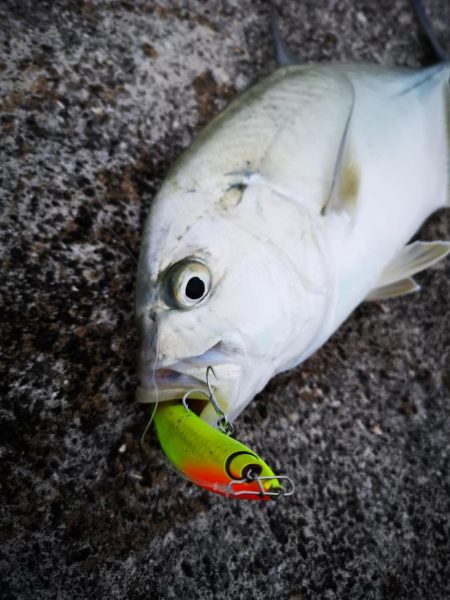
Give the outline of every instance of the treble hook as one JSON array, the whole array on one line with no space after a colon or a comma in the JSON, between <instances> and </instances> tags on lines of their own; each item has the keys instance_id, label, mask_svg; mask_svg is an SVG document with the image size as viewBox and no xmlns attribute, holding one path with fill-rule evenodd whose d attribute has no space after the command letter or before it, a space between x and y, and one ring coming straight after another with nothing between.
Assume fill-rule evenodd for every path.
<instances>
[{"instance_id":1,"label":"treble hook","mask_svg":"<svg viewBox=\"0 0 450 600\"><path fill-rule=\"evenodd\" d=\"M192 389L188 391L187 391L183 397L182 399L182 403L185 409L188 411L190 410L188 404L187 405L187 400L190 395L194 393L203 395L210 399L209 395L205 390L201 389Z\"/></svg>"},{"instance_id":2,"label":"treble hook","mask_svg":"<svg viewBox=\"0 0 450 600\"><path fill-rule=\"evenodd\" d=\"M230 435L234 432L234 428L221 409L215 397L214 392L209 380L209 373L212 372L215 378L218 379L213 368L209 365L206 372L206 383L208 388L208 392L202 389L193 389L186 392L182 399L182 403L187 411L189 409L187 400L190 395L194 393L206 396L213 406L216 413L219 417L216 424L219 430L226 435Z\"/></svg>"},{"instance_id":3,"label":"treble hook","mask_svg":"<svg viewBox=\"0 0 450 600\"><path fill-rule=\"evenodd\" d=\"M219 430L227 435L231 435L234 431L234 427L230 422L221 409L216 398L215 399L214 391L211 384L209 380L209 374L212 372L217 381L218 378L212 366L208 366L206 372L206 383L208 388L209 394L209 398L216 412L219 417L217 424Z\"/></svg>"},{"instance_id":4,"label":"treble hook","mask_svg":"<svg viewBox=\"0 0 450 600\"><path fill-rule=\"evenodd\" d=\"M210 399L217 413L221 412L221 410L216 399L214 395L214 392L211 384L209 380L209 374L212 373L216 379L217 380L219 379L218 378L212 366L208 366L206 370L206 382L210 396Z\"/></svg>"}]
</instances>

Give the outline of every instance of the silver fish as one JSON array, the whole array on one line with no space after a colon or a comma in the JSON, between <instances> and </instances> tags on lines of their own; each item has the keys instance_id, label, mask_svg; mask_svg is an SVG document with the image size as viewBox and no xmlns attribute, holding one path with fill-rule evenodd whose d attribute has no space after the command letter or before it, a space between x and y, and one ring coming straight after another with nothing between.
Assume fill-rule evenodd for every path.
<instances>
[{"instance_id":1,"label":"silver fish","mask_svg":"<svg viewBox=\"0 0 450 600\"><path fill-rule=\"evenodd\" d=\"M137 396L142 403L177 399L193 388L207 390L205 375L207 366L212 365L218 377L216 393L222 411L232 422L272 376L298 365L320 347L363 300L396 296L419 290L412 276L438 261L450 251L449 241L407 243L425 219L436 210L449 204L450 101L449 90L450 64L439 64L427 69L385 68L377 65L286 65L248 90L207 126L169 172L151 208L142 239L137 282L136 312L142 336L139 366L141 384ZM217 418L211 403L205 402L200 416L212 424Z\"/></svg>"}]
</instances>

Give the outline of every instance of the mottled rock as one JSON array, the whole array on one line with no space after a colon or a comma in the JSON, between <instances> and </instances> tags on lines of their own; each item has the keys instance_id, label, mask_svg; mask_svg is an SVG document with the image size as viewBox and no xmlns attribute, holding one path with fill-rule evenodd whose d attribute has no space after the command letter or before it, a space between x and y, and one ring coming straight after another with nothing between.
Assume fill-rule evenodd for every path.
<instances>
[{"instance_id":1,"label":"mottled rock","mask_svg":"<svg viewBox=\"0 0 450 600\"><path fill-rule=\"evenodd\" d=\"M160 1L138 0L6 0L0 5L1 250L0 559L0 599L162 598L423 599L443 600L450 597L450 312L450 259L419 276L423 291L414 297L361 306L326 346L302 366L273 380L238 420L239 438L296 481L294 497L263 505L225 500L194 488L168 469L153 435L143 452L138 442L148 418L148 408L134 404L136 337L132 313L136 258L144 215L167 169L198 130L238 92L274 67L269 30L269 4L261 0ZM289 0L281 6L281 27L291 47L303 61L353 60L414 66L432 62L429 46L417 27L407 1ZM449 47L450 8L446 0L430 0L426 3L442 41ZM450 215L443 211L432 218L420 234L425 239L450 238Z\"/></svg>"}]
</instances>

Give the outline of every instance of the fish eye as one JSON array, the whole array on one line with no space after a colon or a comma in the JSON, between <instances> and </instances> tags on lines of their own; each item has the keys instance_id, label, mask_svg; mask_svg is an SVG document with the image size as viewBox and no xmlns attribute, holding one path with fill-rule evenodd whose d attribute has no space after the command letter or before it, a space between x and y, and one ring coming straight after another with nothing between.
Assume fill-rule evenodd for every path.
<instances>
[{"instance_id":1,"label":"fish eye","mask_svg":"<svg viewBox=\"0 0 450 600\"><path fill-rule=\"evenodd\" d=\"M168 270L166 277L165 290L164 288L166 302L171 306L177 308L190 308L196 305L204 299L211 289L211 274L209 268L202 262L196 259L185 259L173 265Z\"/></svg>"}]
</instances>

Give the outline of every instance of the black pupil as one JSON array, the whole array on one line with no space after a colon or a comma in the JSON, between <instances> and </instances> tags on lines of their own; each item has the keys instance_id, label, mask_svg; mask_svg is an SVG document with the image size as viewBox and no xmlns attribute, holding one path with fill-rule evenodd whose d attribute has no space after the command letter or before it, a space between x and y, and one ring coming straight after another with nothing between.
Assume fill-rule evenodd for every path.
<instances>
[{"instance_id":1,"label":"black pupil","mask_svg":"<svg viewBox=\"0 0 450 600\"><path fill-rule=\"evenodd\" d=\"M186 286L186 290L185 292L187 297L192 300L197 300L203 297L205 290L205 285L203 281L198 277L192 277L188 282Z\"/></svg>"}]
</instances>

